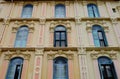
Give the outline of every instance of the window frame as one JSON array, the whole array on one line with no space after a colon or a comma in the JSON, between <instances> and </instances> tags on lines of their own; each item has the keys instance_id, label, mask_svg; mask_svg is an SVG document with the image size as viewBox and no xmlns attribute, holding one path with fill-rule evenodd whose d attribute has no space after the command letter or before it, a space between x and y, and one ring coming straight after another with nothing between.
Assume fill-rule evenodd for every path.
<instances>
[{"instance_id":1,"label":"window frame","mask_svg":"<svg viewBox=\"0 0 120 79\"><path fill-rule=\"evenodd\" d=\"M21 72L22 74L23 67L22 69L23 65L24 59L19 57L14 57L16 58L11 59L9 64L6 76L6 79L9 79L7 78L12 79L16 79L16 77L15 77L17 73L16 72L17 70L16 69L17 65L20 65L20 69L18 75L17 74L17 79L21 79L21 74L22 76ZM19 61L19 62L18 63L18 61ZM14 68L14 69L13 70L13 68ZM11 70L12 70L12 71L11 72ZM11 75L11 76L10 77L10 75Z\"/></svg>"},{"instance_id":2,"label":"window frame","mask_svg":"<svg viewBox=\"0 0 120 79\"><path fill-rule=\"evenodd\" d=\"M55 18L65 18L66 16L66 8L64 4L56 4L55 7ZM62 10L64 11L61 11ZM58 11L60 12L57 12Z\"/></svg>"},{"instance_id":3,"label":"window frame","mask_svg":"<svg viewBox=\"0 0 120 79\"><path fill-rule=\"evenodd\" d=\"M101 76L101 79L117 79L117 76L115 71L114 64L111 59L108 58L108 57L103 56L98 58L98 66L99 66L100 76ZM105 68L107 66L110 67L111 70L110 71L109 73L111 73L112 76L111 78L109 76L108 72L107 72L107 68ZM103 71L102 71L102 67L104 67L104 71L105 73L103 73ZM104 60L102 60L103 62L100 61L100 59L102 59L103 58ZM104 76L104 75L106 75ZM107 76L105 77L105 76Z\"/></svg>"},{"instance_id":4,"label":"window frame","mask_svg":"<svg viewBox=\"0 0 120 79\"><path fill-rule=\"evenodd\" d=\"M15 44L14 42L14 47L26 47L28 37L29 33L29 29L28 26L24 25L19 28L18 29L16 35ZM26 33L23 35L23 34L25 31ZM22 38L21 36L22 34ZM26 37L25 38L25 36L26 36ZM20 37L21 37L21 38L20 39Z\"/></svg>"},{"instance_id":5,"label":"window frame","mask_svg":"<svg viewBox=\"0 0 120 79\"><path fill-rule=\"evenodd\" d=\"M32 4L27 4L25 6L24 5L22 10L21 18L31 18L32 17L32 13L33 13L33 5ZM29 12L26 11L29 10ZM30 10L29 10L30 9Z\"/></svg>"},{"instance_id":6,"label":"window frame","mask_svg":"<svg viewBox=\"0 0 120 79\"><path fill-rule=\"evenodd\" d=\"M54 59L53 62L53 79L56 79L56 74L57 76L61 75L60 73L59 75L57 74L56 65L60 65L58 66L62 65L60 66L65 65L65 69L66 67L65 71L61 71L66 73L64 79L69 79L68 76L69 78L68 73L68 60L66 58L62 57L58 57ZM62 63L59 63L57 62L62 61Z\"/></svg>"},{"instance_id":7,"label":"window frame","mask_svg":"<svg viewBox=\"0 0 120 79\"><path fill-rule=\"evenodd\" d=\"M94 45L97 47L107 47L108 45L106 37L104 30L101 26L97 25L93 25L92 28L92 34L94 42ZM99 31L102 35L102 38L104 39L100 39L99 34L98 35ZM103 44L100 43L103 42Z\"/></svg>"},{"instance_id":8,"label":"window frame","mask_svg":"<svg viewBox=\"0 0 120 79\"><path fill-rule=\"evenodd\" d=\"M57 26L54 31L54 47L63 47L67 47L67 35L66 28L64 26L58 25L60 26ZM62 27L66 30L61 31L63 30L60 30L56 31L56 28L60 28L58 27ZM64 33L64 35L65 39L62 39L62 35L60 34ZM59 39L55 39L57 38L56 34L59 33ZM64 42L64 46L62 46L62 42ZM57 46L57 42L59 42L59 45Z\"/></svg>"}]
</instances>

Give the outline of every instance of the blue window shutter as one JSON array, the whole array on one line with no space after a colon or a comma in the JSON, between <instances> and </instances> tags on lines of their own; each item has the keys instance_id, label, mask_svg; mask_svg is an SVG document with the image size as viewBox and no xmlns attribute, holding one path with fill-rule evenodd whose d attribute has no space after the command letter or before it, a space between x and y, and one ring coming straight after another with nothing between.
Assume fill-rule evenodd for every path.
<instances>
[{"instance_id":1,"label":"blue window shutter","mask_svg":"<svg viewBox=\"0 0 120 79\"><path fill-rule=\"evenodd\" d=\"M15 69L16 69L16 65L10 64L9 68L7 69L9 69L8 72L6 79L14 79Z\"/></svg>"},{"instance_id":2,"label":"blue window shutter","mask_svg":"<svg viewBox=\"0 0 120 79\"><path fill-rule=\"evenodd\" d=\"M89 5L88 8L88 13L89 17L94 17L93 10L91 5Z\"/></svg>"},{"instance_id":3,"label":"blue window shutter","mask_svg":"<svg viewBox=\"0 0 120 79\"><path fill-rule=\"evenodd\" d=\"M29 27L23 26L19 28L17 34L16 33L16 38L14 47L25 47L27 42L28 32L29 31L28 28Z\"/></svg>"},{"instance_id":4,"label":"blue window shutter","mask_svg":"<svg viewBox=\"0 0 120 79\"><path fill-rule=\"evenodd\" d=\"M64 18L66 14L65 10L65 6L61 4L59 4L55 6L55 17L58 18Z\"/></svg>"},{"instance_id":5,"label":"blue window shutter","mask_svg":"<svg viewBox=\"0 0 120 79\"><path fill-rule=\"evenodd\" d=\"M100 17L99 13L98 8L95 4L93 7L93 12L94 10L95 17Z\"/></svg>"},{"instance_id":6,"label":"blue window shutter","mask_svg":"<svg viewBox=\"0 0 120 79\"><path fill-rule=\"evenodd\" d=\"M22 18L30 18L32 15L33 6L31 5L27 5L23 7L22 14Z\"/></svg>"},{"instance_id":7,"label":"blue window shutter","mask_svg":"<svg viewBox=\"0 0 120 79\"><path fill-rule=\"evenodd\" d=\"M100 47L100 44L97 32L97 30L93 30L93 33L92 31L93 35L94 43L96 47Z\"/></svg>"},{"instance_id":8,"label":"blue window shutter","mask_svg":"<svg viewBox=\"0 0 120 79\"><path fill-rule=\"evenodd\" d=\"M95 4L89 4L87 5L88 11L88 13L89 17L93 17L92 18L96 17L100 17L99 13L98 8Z\"/></svg>"}]
</instances>

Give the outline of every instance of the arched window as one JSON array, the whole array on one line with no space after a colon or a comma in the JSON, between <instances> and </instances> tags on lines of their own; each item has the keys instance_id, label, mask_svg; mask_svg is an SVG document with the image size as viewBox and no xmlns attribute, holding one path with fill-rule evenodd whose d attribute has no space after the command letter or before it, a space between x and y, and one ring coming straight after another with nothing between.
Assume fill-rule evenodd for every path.
<instances>
[{"instance_id":1,"label":"arched window","mask_svg":"<svg viewBox=\"0 0 120 79\"><path fill-rule=\"evenodd\" d=\"M115 70L114 65L111 59L110 59L106 57L102 57L98 58L98 63L101 76L101 79L117 79L116 73Z\"/></svg>"},{"instance_id":2,"label":"arched window","mask_svg":"<svg viewBox=\"0 0 120 79\"><path fill-rule=\"evenodd\" d=\"M58 18L64 18L66 15L65 6L62 4L57 4L55 7L55 17Z\"/></svg>"},{"instance_id":3,"label":"arched window","mask_svg":"<svg viewBox=\"0 0 120 79\"><path fill-rule=\"evenodd\" d=\"M54 59L53 72L53 79L68 79L68 64L67 59L66 59L62 57L58 57Z\"/></svg>"},{"instance_id":4,"label":"arched window","mask_svg":"<svg viewBox=\"0 0 120 79\"><path fill-rule=\"evenodd\" d=\"M23 59L21 58L16 57L18 58L11 59L9 65L6 77L6 79L21 79L22 68L23 64Z\"/></svg>"},{"instance_id":5,"label":"arched window","mask_svg":"<svg viewBox=\"0 0 120 79\"><path fill-rule=\"evenodd\" d=\"M93 17L91 18L96 17L100 17L98 7L94 4L89 4L87 5L88 11L88 12L89 17Z\"/></svg>"},{"instance_id":6,"label":"arched window","mask_svg":"<svg viewBox=\"0 0 120 79\"><path fill-rule=\"evenodd\" d=\"M66 28L64 26L60 25L56 27L54 31L54 46L57 47L66 47L67 45L67 39Z\"/></svg>"},{"instance_id":7,"label":"arched window","mask_svg":"<svg viewBox=\"0 0 120 79\"><path fill-rule=\"evenodd\" d=\"M25 47L26 45L27 40L28 36L28 33L29 31L27 26L23 26L19 28L16 35L16 38L14 47Z\"/></svg>"},{"instance_id":8,"label":"arched window","mask_svg":"<svg viewBox=\"0 0 120 79\"><path fill-rule=\"evenodd\" d=\"M92 28L92 32L94 41L94 45L97 47L104 46L102 47L107 46L108 46L105 34L104 30L101 26L97 25L94 25Z\"/></svg>"},{"instance_id":9,"label":"arched window","mask_svg":"<svg viewBox=\"0 0 120 79\"><path fill-rule=\"evenodd\" d=\"M33 5L29 4L27 6L26 4L23 8L22 12L22 16L20 17L25 18L31 18L32 15Z\"/></svg>"}]
</instances>

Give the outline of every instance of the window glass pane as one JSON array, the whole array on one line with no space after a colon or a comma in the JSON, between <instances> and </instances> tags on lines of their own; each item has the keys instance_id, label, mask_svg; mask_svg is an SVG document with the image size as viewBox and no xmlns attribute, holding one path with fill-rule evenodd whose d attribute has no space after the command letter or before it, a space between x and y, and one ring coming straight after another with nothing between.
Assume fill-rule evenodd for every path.
<instances>
[{"instance_id":1,"label":"window glass pane","mask_svg":"<svg viewBox=\"0 0 120 79\"><path fill-rule=\"evenodd\" d=\"M60 47L60 41L56 41L56 47Z\"/></svg>"},{"instance_id":2,"label":"window glass pane","mask_svg":"<svg viewBox=\"0 0 120 79\"><path fill-rule=\"evenodd\" d=\"M63 62L63 60L57 60L56 64L55 62L54 65L54 79L68 79L68 76L67 73L68 75L67 71L67 67L66 63Z\"/></svg>"},{"instance_id":3,"label":"window glass pane","mask_svg":"<svg viewBox=\"0 0 120 79\"><path fill-rule=\"evenodd\" d=\"M100 47L100 44L97 32L98 31L94 30L92 31L94 42L94 43L96 47Z\"/></svg>"},{"instance_id":4,"label":"window glass pane","mask_svg":"<svg viewBox=\"0 0 120 79\"><path fill-rule=\"evenodd\" d=\"M92 6L88 6L88 11L89 17L94 17L93 12Z\"/></svg>"},{"instance_id":5,"label":"window glass pane","mask_svg":"<svg viewBox=\"0 0 120 79\"><path fill-rule=\"evenodd\" d=\"M55 6L55 17L58 18L64 18L65 16L65 6L61 4L59 4Z\"/></svg>"},{"instance_id":6,"label":"window glass pane","mask_svg":"<svg viewBox=\"0 0 120 79\"><path fill-rule=\"evenodd\" d=\"M56 36L55 34L56 40L60 40L60 33L58 32L56 32Z\"/></svg>"},{"instance_id":7,"label":"window glass pane","mask_svg":"<svg viewBox=\"0 0 120 79\"><path fill-rule=\"evenodd\" d=\"M65 47L65 41L61 41L61 47Z\"/></svg>"},{"instance_id":8,"label":"window glass pane","mask_svg":"<svg viewBox=\"0 0 120 79\"><path fill-rule=\"evenodd\" d=\"M61 26L57 26L55 29L55 31L66 31L65 27Z\"/></svg>"},{"instance_id":9,"label":"window glass pane","mask_svg":"<svg viewBox=\"0 0 120 79\"><path fill-rule=\"evenodd\" d=\"M99 39L103 39L102 31L98 31L98 33Z\"/></svg>"},{"instance_id":10,"label":"window glass pane","mask_svg":"<svg viewBox=\"0 0 120 79\"><path fill-rule=\"evenodd\" d=\"M65 32L61 32L61 40L65 40L66 39L65 36Z\"/></svg>"},{"instance_id":11,"label":"window glass pane","mask_svg":"<svg viewBox=\"0 0 120 79\"><path fill-rule=\"evenodd\" d=\"M105 44L103 40L100 40L100 46L105 46Z\"/></svg>"},{"instance_id":12,"label":"window glass pane","mask_svg":"<svg viewBox=\"0 0 120 79\"><path fill-rule=\"evenodd\" d=\"M88 9L88 13L89 17L99 17L98 7L94 4L88 4L87 7Z\"/></svg>"},{"instance_id":13,"label":"window glass pane","mask_svg":"<svg viewBox=\"0 0 120 79\"><path fill-rule=\"evenodd\" d=\"M111 66L106 66L106 69L107 75L109 78L113 77L111 68L109 67Z\"/></svg>"},{"instance_id":14,"label":"window glass pane","mask_svg":"<svg viewBox=\"0 0 120 79\"><path fill-rule=\"evenodd\" d=\"M27 5L23 7L22 16L22 18L30 18L32 15L33 6L31 5Z\"/></svg>"},{"instance_id":15,"label":"window glass pane","mask_svg":"<svg viewBox=\"0 0 120 79\"><path fill-rule=\"evenodd\" d=\"M24 27L20 27L18 30L17 34L16 35L15 45L13 46L18 47L25 47L26 45L28 34L28 29L25 25Z\"/></svg>"}]
</instances>

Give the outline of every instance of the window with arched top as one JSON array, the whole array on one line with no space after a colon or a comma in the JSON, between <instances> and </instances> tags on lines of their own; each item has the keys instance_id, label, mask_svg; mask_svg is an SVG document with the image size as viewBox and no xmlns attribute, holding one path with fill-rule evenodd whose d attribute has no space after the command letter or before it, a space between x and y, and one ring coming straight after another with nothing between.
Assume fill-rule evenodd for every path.
<instances>
[{"instance_id":1,"label":"window with arched top","mask_svg":"<svg viewBox=\"0 0 120 79\"><path fill-rule=\"evenodd\" d=\"M54 46L57 47L66 47L67 45L67 39L66 28L64 26L60 25L58 26L54 29Z\"/></svg>"},{"instance_id":2,"label":"window with arched top","mask_svg":"<svg viewBox=\"0 0 120 79\"><path fill-rule=\"evenodd\" d=\"M97 25L93 25L92 29L92 33L94 41L94 45L97 47L103 47L108 46L105 33L103 28L101 26Z\"/></svg>"},{"instance_id":3,"label":"window with arched top","mask_svg":"<svg viewBox=\"0 0 120 79\"><path fill-rule=\"evenodd\" d=\"M99 57L98 59L98 63L101 77L101 79L117 79L116 72L115 71L114 64L111 59L110 59L107 57Z\"/></svg>"},{"instance_id":4,"label":"window with arched top","mask_svg":"<svg viewBox=\"0 0 120 79\"><path fill-rule=\"evenodd\" d=\"M68 79L68 60L66 58L60 57L58 57L54 59L53 70L53 79Z\"/></svg>"},{"instance_id":5,"label":"window with arched top","mask_svg":"<svg viewBox=\"0 0 120 79\"><path fill-rule=\"evenodd\" d=\"M25 47L26 45L28 36L29 30L27 26L21 26L18 30L16 35L16 39L15 42L14 47Z\"/></svg>"},{"instance_id":6,"label":"window with arched top","mask_svg":"<svg viewBox=\"0 0 120 79\"><path fill-rule=\"evenodd\" d=\"M23 64L23 59L18 57L16 58L14 58L10 60L9 66L7 72L6 79L21 79L22 68Z\"/></svg>"},{"instance_id":7,"label":"window with arched top","mask_svg":"<svg viewBox=\"0 0 120 79\"><path fill-rule=\"evenodd\" d=\"M93 18L96 17L100 17L99 11L97 5L93 4L89 4L87 5L88 13L89 17Z\"/></svg>"},{"instance_id":8,"label":"window with arched top","mask_svg":"<svg viewBox=\"0 0 120 79\"><path fill-rule=\"evenodd\" d=\"M65 5L61 4L57 4L56 6L55 4L55 17L58 18L62 18L66 17L66 12Z\"/></svg>"},{"instance_id":9,"label":"window with arched top","mask_svg":"<svg viewBox=\"0 0 120 79\"><path fill-rule=\"evenodd\" d=\"M33 6L34 5L28 4L24 6L22 10L22 14L21 17L24 18L31 18L32 14Z\"/></svg>"}]
</instances>

